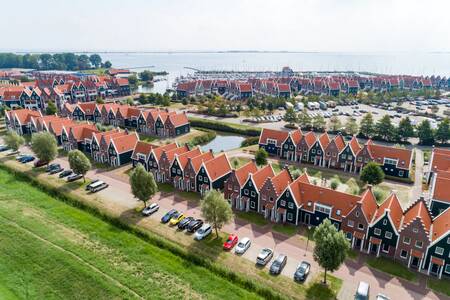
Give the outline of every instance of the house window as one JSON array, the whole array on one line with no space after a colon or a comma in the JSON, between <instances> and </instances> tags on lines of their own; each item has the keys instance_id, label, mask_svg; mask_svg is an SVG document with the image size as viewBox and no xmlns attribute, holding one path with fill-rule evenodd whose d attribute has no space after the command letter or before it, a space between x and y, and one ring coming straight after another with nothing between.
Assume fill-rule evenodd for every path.
<instances>
[{"instance_id":1,"label":"house window","mask_svg":"<svg viewBox=\"0 0 450 300\"><path fill-rule=\"evenodd\" d=\"M359 217L359 213L358 210L355 214L356 217Z\"/></svg>"},{"instance_id":2,"label":"house window","mask_svg":"<svg viewBox=\"0 0 450 300\"><path fill-rule=\"evenodd\" d=\"M284 146L285 149L288 149L288 145L286 143Z\"/></svg>"},{"instance_id":3,"label":"house window","mask_svg":"<svg viewBox=\"0 0 450 300\"><path fill-rule=\"evenodd\" d=\"M421 241L416 241L415 246L418 248L422 248L423 244L423 242Z\"/></svg>"},{"instance_id":4,"label":"house window","mask_svg":"<svg viewBox=\"0 0 450 300\"><path fill-rule=\"evenodd\" d=\"M339 208L336 212L336 215L340 216L341 215L341 211Z\"/></svg>"},{"instance_id":5,"label":"house window","mask_svg":"<svg viewBox=\"0 0 450 300\"><path fill-rule=\"evenodd\" d=\"M175 173L176 173L176 168L172 168L172 172Z\"/></svg>"},{"instance_id":6,"label":"house window","mask_svg":"<svg viewBox=\"0 0 450 300\"><path fill-rule=\"evenodd\" d=\"M450 264L446 264L445 268L445 272L448 273L450 273Z\"/></svg>"},{"instance_id":7,"label":"house window","mask_svg":"<svg viewBox=\"0 0 450 300\"><path fill-rule=\"evenodd\" d=\"M384 252L388 253L389 251L389 245L387 244L383 244L383 249L382 247L383 252Z\"/></svg>"},{"instance_id":8,"label":"house window","mask_svg":"<svg viewBox=\"0 0 450 300\"><path fill-rule=\"evenodd\" d=\"M418 229L417 228L413 228L413 232L416 233L418 233Z\"/></svg>"},{"instance_id":9,"label":"house window","mask_svg":"<svg viewBox=\"0 0 450 300\"><path fill-rule=\"evenodd\" d=\"M360 223L358 225L358 229L363 230L364 230L364 225Z\"/></svg>"},{"instance_id":10,"label":"house window","mask_svg":"<svg viewBox=\"0 0 450 300\"><path fill-rule=\"evenodd\" d=\"M245 189L244 192L245 195L249 195L249 190L247 189Z\"/></svg>"},{"instance_id":11,"label":"house window","mask_svg":"<svg viewBox=\"0 0 450 300\"><path fill-rule=\"evenodd\" d=\"M251 197L255 197L256 195L257 194L253 191L251 191Z\"/></svg>"},{"instance_id":12,"label":"house window","mask_svg":"<svg viewBox=\"0 0 450 300\"><path fill-rule=\"evenodd\" d=\"M325 155L330 156L330 152L326 152L328 153Z\"/></svg>"},{"instance_id":13,"label":"house window","mask_svg":"<svg viewBox=\"0 0 450 300\"><path fill-rule=\"evenodd\" d=\"M381 234L381 229L377 228L374 229L374 234L380 236Z\"/></svg>"},{"instance_id":14,"label":"house window","mask_svg":"<svg viewBox=\"0 0 450 300\"><path fill-rule=\"evenodd\" d=\"M440 247L436 247L435 252L435 253L439 255L443 255L444 251L444 248Z\"/></svg>"},{"instance_id":15,"label":"house window","mask_svg":"<svg viewBox=\"0 0 450 300\"><path fill-rule=\"evenodd\" d=\"M450 237L448 237L447 240L447 244L450 244Z\"/></svg>"},{"instance_id":16,"label":"house window","mask_svg":"<svg viewBox=\"0 0 450 300\"><path fill-rule=\"evenodd\" d=\"M289 208L292 209L294 208L294 204L291 202L289 202L288 205Z\"/></svg>"},{"instance_id":17,"label":"house window","mask_svg":"<svg viewBox=\"0 0 450 300\"><path fill-rule=\"evenodd\" d=\"M344 154L342 154L341 157L341 159L345 160L346 159L346 155Z\"/></svg>"},{"instance_id":18,"label":"house window","mask_svg":"<svg viewBox=\"0 0 450 300\"><path fill-rule=\"evenodd\" d=\"M210 182L209 181L207 177L204 177L204 182L206 183Z\"/></svg>"},{"instance_id":19,"label":"house window","mask_svg":"<svg viewBox=\"0 0 450 300\"><path fill-rule=\"evenodd\" d=\"M393 238L392 237L392 233L388 231L386 232L385 233L385 237L389 239Z\"/></svg>"},{"instance_id":20,"label":"house window","mask_svg":"<svg viewBox=\"0 0 450 300\"><path fill-rule=\"evenodd\" d=\"M286 192L286 197L289 197L290 195L289 191Z\"/></svg>"},{"instance_id":21,"label":"house window","mask_svg":"<svg viewBox=\"0 0 450 300\"><path fill-rule=\"evenodd\" d=\"M315 205L315 210L329 215L331 212L331 207L317 203Z\"/></svg>"},{"instance_id":22,"label":"house window","mask_svg":"<svg viewBox=\"0 0 450 300\"><path fill-rule=\"evenodd\" d=\"M336 153L334 153L333 152L332 157L336 157Z\"/></svg>"},{"instance_id":23,"label":"house window","mask_svg":"<svg viewBox=\"0 0 450 300\"><path fill-rule=\"evenodd\" d=\"M352 220L348 220L347 224L349 227L353 227L354 225L354 221Z\"/></svg>"},{"instance_id":24,"label":"house window","mask_svg":"<svg viewBox=\"0 0 450 300\"><path fill-rule=\"evenodd\" d=\"M269 197L269 201L272 202L274 201L274 198L273 197Z\"/></svg>"},{"instance_id":25,"label":"house window","mask_svg":"<svg viewBox=\"0 0 450 300\"><path fill-rule=\"evenodd\" d=\"M313 204L312 203L311 201L308 201L308 205L309 207Z\"/></svg>"},{"instance_id":26,"label":"house window","mask_svg":"<svg viewBox=\"0 0 450 300\"><path fill-rule=\"evenodd\" d=\"M398 174L399 176L403 176L404 175L404 171L402 170L400 170Z\"/></svg>"},{"instance_id":27,"label":"house window","mask_svg":"<svg viewBox=\"0 0 450 300\"><path fill-rule=\"evenodd\" d=\"M177 172L178 175L181 175L181 170L178 169Z\"/></svg>"},{"instance_id":28,"label":"house window","mask_svg":"<svg viewBox=\"0 0 450 300\"><path fill-rule=\"evenodd\" d=\"M397 165L397 160L393 159L385 158L384 160L384 164Z\"/></svg>"},{"instance_id":29,"label":"house window","mask_svg":"<svg viewBox=\"0 0 450 300\"><path fill-rule=\"evenodd\" d=\"M253 210L255 207L255 202L250 201L252 202L250 202L250 206Z\"/></svg>"},{"instance_id":30,"label":"house window","mask_svg":"<svg viewBox=\"0 0 450 300\"><path fill-rule=\"evenodd\" d=\"M315 149L312 149L311 152L313 154L315 154L316 150L315 152Z\"/></svg>"},{"instance_id":31,"label":"house window","mask_svg":"<svg viewBox=\"0 0 450 300\"><path fill-rule=\"evenodd\" d=\"M199 176L199 181L202 181L203 179L203 178L200 174Z\"/></svg>"},{"instance_id":32,"label":"house window","mask_svg":"<svg viewBox=\"0 0 450 300\"><path fill-rule=\"evenodd\" d=\"M285 200L281 200L280 202L280 206L284 207L286 205L286 201Z\"/></svg>"},{"instance_id":33,"label":"house window","mask_svg":"<svg viewBox=\"0 0 450 300\"><path fill-rule=\"evenodd\" d=\"M404 237L403 242L404 244L408 244L409 245L410 244L410 240L412 240L408 237Z\"/></svg>"},{"instance_id":34,"label":"house window","mask_svg":"<svg viewBox=\"0 0 450 300\"><path fill-rule=\"evenodd\" d=\"M191 183L191 189L194 189L195 188L195 184L193 183Z\"/></svg>"},{"instance_id":35,"label":"house window","mask_svg":"<svg viewBox=\"0 0 450 300\"><path fill-rule=\"evenodd\" d=\"M292 213L288 213L287 215L287 219L290 221L294 220L293 219L293 214Z\"/></svg>"},{"instance_id":36,"label":"house window","mask_svg":"<svg viewBox=\"0 0 450 300\"><path fill-rule=\"evenodd\" d=\"M387 219L384 219L383 221L383 225L387 225Z\"/></svg>"},{"instance_id":37,"label":"house window","mask_svg":"<svg viewBox=\"0 0 450 300\"><path fill-rule=\"evenodd\" d=\"M358 157L357 161L360 162L362 162L362 157Z\"/></svg>"},{"instance_id":38,"label":"house window","mask_svg":"<svg viewBox=\"0 0 450 300\"><path fill-rule=\"evenodd\" d=\"M402 250L400 254L400 257L406 259L407 257L407 251L406 250Z\"/></svg>"},{"instance_id":39,"label":"house window","mask_svg":"<svg viewBox=\"0 0 450 300\"><path fill-rule=\"evenodd\" d=\"M293 150L294 148L295 147L291 145L290 148L290 150Z\"/></svg>"},{"instance_id":40,"label":"house window","mask_svg":"<svg viewBox=\"0 0 450 300\"><path fill-rule=\"evenodd\" d=\"M346 238L349 240L353 239L352 238L352 233L348 232L346 234Z\"/></svg>"}]
</instances>

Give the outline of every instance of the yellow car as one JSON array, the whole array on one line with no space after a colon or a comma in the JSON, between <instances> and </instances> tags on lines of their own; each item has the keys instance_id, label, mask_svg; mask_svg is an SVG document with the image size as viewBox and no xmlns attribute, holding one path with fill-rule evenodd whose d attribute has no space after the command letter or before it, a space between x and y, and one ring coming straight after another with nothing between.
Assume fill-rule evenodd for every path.
<instances>
[{"instance_id":1,"label":"yellow car","mask_svg":"<svg viewBox=\"0 0 450 300\"><path fill-rule=\"evenodd\" d=\"M185 216L183 213L179 213L175 214L170 220L170 223L168 223L172 226L175 226L176 225L182 220L186 217Z\"/></svg>"}]
</instances>

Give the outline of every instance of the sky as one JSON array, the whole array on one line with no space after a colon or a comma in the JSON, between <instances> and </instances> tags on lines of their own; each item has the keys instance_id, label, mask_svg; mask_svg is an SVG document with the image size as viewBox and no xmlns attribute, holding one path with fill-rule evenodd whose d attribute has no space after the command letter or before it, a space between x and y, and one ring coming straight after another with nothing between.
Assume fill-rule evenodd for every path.
<instances>
[{"instance_id":1,"label":"sky","mask_svg":"<svg viewBox=\"0 0 450 300\"><path fill-rule=\"evenodd\" d=\"M16 1L2 1L1 6L3 13L0 19L1 36L0 51L192 51L210 51L233 50L350 52L450 52L450 1L446 0L226 0L219 1L213 0L80 0L73 1L61 0L22 0L19 7Z\"/></svg>"}]
</instances>

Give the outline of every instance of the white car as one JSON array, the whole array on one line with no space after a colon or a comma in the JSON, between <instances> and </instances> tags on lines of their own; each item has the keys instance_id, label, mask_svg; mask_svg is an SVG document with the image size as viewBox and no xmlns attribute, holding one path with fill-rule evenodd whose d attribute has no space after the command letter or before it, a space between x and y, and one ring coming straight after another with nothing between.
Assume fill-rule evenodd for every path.
<instances>
[{"instance_id":1,"label":"white car","mask_svg":"<svg viewBox=\"0 0 450 300\"><path fill-rule=\"evenodd\" d=\"M194 238L196 240L201 240L208 236L212 232L212 228L210 224L204 224L201 228L196 231Z\"/></svg>"},{"instance_id":2,"label":"white car","mask_svg":"<svg viewBox=\"0 0 450 300\"><path fill-rule=\"evenodd\" d=\"M157 203L153 203L149 205L142 210L142 214L145 216L148 216L159 210L159 205Z\"/></svg>"},{"instance_id":3,"label":"white car","mask_svg":"<svg viewBox=\"0 0 450 300\"><path fill-rule=\"evenodd\" d=\"M243 237L238 243L235 248L235 253L238 254L243 254L247 251L251 244L251 242L249 238L247 237Z\"/></svg>"}]
</instances>

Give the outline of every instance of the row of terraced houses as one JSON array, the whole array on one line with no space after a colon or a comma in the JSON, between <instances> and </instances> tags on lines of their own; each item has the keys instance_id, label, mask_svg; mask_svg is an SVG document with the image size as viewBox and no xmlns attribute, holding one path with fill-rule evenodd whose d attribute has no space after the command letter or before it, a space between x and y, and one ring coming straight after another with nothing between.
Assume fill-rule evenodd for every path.
<instances>
[{"instance_id":1,"label":"row of terraced houses","mask_svg":"<svg viewBox=\"0 0 450 300\"><path fill-rule=\"evenodd\" d=\"M288 98L295 93L337 96L341 93L350 94L355 94L360 90L386 91L401 90L442 89L450 89L450 78L435 76L428 77L414 76L379 76L366 77L354 76L302 77L293 76L289 77L257 78L249 78L245 80L236 80L216 79L194 80L179 82L176 88L177 96L182 98L197 95L206 95L214 93L222 95L232 100L245 99L257 95L261 95Z\"/></svg>"},{"instance_id":2,"label":"row of terraced houses","mask_svg":"<svg viewBox=\"0 0 450 300\"><path fill-rule=\"evenodd\" d=\"M127 78L114 77L106 75L102 76L92 75L81 76L58 74L36 74L36 80L28 82L22 82L19 84L0 84L0 103L10 108L25 108L37 110L44 110L47 106L49 101L54 102L58 109L62 109L65 103L74 103L95 101L98 99L106 99L131 95L130 85Z\"/></svg>"},{"instance_id":3,"label":"row of terraced houses","mask_svg":"<svg viewBox=\"0 0 450 300\"><path fill-rule=\"evenodd\" d=\"M210 151L202 152L200 148L191 148L174 143L162 146L153 145L139 140L132 155L133 165L142 164L148 172L152 172L157 181L171 184L178 190L201 193L214 189L222 190L225 197L233 209L258 213L273 222L288 223L296 226L307 225L317 226L327 217L337 228L343 231L354 249L378 256L393 257L411 268L440 277L443 275L450 276L450 208L435 216L430 213L427 202L422 198L416 201L404 211L395 193L393 193L379 205L370 187L360 196L348 194L312 184L306 173L294 180L287 168L276 174L270 164L259 169L253 160L238 169L233 169L226 155L222 153L215 155Z\"/></svg>"},{"instance_id":4,"label":"row of terraced houses","mask_svg":"<svg viewBox=\"0 0 450 300\"><path fill-rule=\"evenodd\" d=\"M259 143L259 147L265 149L270 155L293 162L314 164L318 166L342 170L348 172L359 173L366 164L372 161L379 164L386 175L402 178L408 178L410 174L412 163L412 151L407 149L378 145L369 140L362 146L354 136L348 143L341 134L337 134L333 139L326 132L318 136L313 132L303 132L299 129L290 132L270 129L263 129L260 136Z\"/></svg>"}]
</instances>

